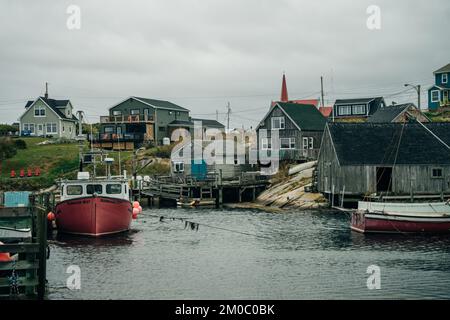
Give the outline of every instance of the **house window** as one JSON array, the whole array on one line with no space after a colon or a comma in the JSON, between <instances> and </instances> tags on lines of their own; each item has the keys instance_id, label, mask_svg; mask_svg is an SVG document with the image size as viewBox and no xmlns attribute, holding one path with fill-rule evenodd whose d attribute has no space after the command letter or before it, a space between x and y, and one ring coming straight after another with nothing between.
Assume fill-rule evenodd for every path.
<instances>
[{"instance_id":1,"label":"house window","mask_svg":"<svg viewBox=\"0 0 450 320\"><path fill-rule=\"evenodd\" d=\"M171 115L173 114L173 111L168 111L168 114Z\"/></svg>"},{"instance_id":2,"label":"house window","mask_svg":"<svg viewBox=\"0 0 450 320\"><path fill-rule=\"evenodd\" d=\"M161 132L165 132L165 127L158 127L158 130Z\"/></svg>"},{"instance_id":3,"label":"house window","mask_svg":"<svg viewBox=\"0 0 450 320\"><path fill-rule=\"evenodd\" d=\"M38 124L38 131L41 132L43 131L43 125L42 124Z\"/></svg>"},{"instance_id":4,"label":"house window","mask_svg":"<svg viewBox=\"0 0 450 320\"><path fill-rule=\"evenodd\" d=\"M184 163L182 162L175 162L174 165L174 171L175 173L184 172Z\"/></svg>"},{"instance_id":5,"label":"house window","mask_svg":"<svg viewBox=\"0 0 450 320\"><path fill-rule=\"evenodd\" d=\"M139 115L140 114L140 110L138 109L132 109L131 111L130 109L130 114L133 115Z\"/></svg>"},{"instance_id":6,"label":"house window","mask_svg":"<svg viewBox=\"0 0 450 320\"><path fill-rule=\"evenodd\" d=\"M285 129L285 118L283 117L274 117L271 119L272 123L272 129L276 130Z\"/></svg>"},{"instance_id":7,"label":"house window","mask_svg":"<svg viewBox=\"0 0 450 320\"><path fill-rule=\"evenodd\" d=\"M352 110L351 106L340 106L338 110L339 110L339 115L351 115Z\"/></svg>"},{"instance_id":8,"label":"house window","mask_svg":"<svg viewBox=\"0 0 450 320\"><path fill-rule=\"evenodd\" d=\"M280 141L280 148L283 149L295 149L295 138L281 138Z\"/></svg>"},{"instance_id":9,"label":"house window","mask_svg":"<svg viewBox=\"0 0 450 320\"><path fill-rule=\"evenodd\" d=\"M264 150L271 150L272 146L272 143L271 138L262 138L261 141L261 147L262 145L261 149Z\"/></svg>"},{"instance_id":10,"label":"house window","mask_svg":"<svg viewBox=\"0 0 450 320\"><path fill-rule=\"evenodd\" d=\"M356 115L366 114L366 110L365 105L354 105L352 108L352 113Z\"/></svg>"},{"instance_id":11,"label":"house window","mask_svg":"<svg viewBox=\"0 0 450 320\"><path fill-rule=\"evenodd\" d=\"M442 168L432 168L432 178L442 178L443 176L443 172Z\"/></svg>"},{"instance_id":12,"label":"house window","mask_svg":"<svg viewBox=\"0 0 450 320\"><path fill-rule=\"evenodd\" d=\"M314 149L314 138L312 137L303 137L303 150Z\"/></svg>"},{"instance_id":13,"label":"house window","mask_svg":"<svg viewBox=\"0 0 450 320\"><path fill-rule=\"evenodd\" d=\"M63 124L62 128L62 132L65 132L65 126Z\"/></svg>"},{"instance_id":14,"label":"house window","mask_svg":"<svg viewBox=\"0 0 450 320\"><path fill-rule=\"evenodd\" d=\"M23 126L23 130L29 132L29 133L33 133L35 132L34 129L35 129L34 124L24 124Z\"/></svg>"},{"instance_id":15,"label":"house window","mask_svg":"<svg viewBox=\"0 0 450 320\"><path fill-rule=\"evenodd\" d=\"M105 127L104 130L105 133L113 133L114 131L114 127L108 126L109 127Z\"/></svg>"},{"instance_id":16,"label":"house window","mask_svg":"<svg viewBox=\"0 0 450 320\"><path fill-rule=\"evenodd\" d=\"M120 110L116 110L114 111L113 112L113 116L121 116L122 115L122 111Z\"/></svg>"},{"instance_id":17,"label":"house window","mask_svg":"<svg viewBox=\"0 0 450 320\"><path fill-rule=\"evenodd\" d=\"M72 127L70 125L69 130L70 134L72 131Z\"/></svg>"},{"instance_id":18,"label":"house window","mask_svg":"<svg viewBox=\"0 0 450 320\"><path fill-rule=\"evenodd\" d=\"M443 84L447 84L448 82L448 74L444 73L443 75L442 73L442 82Z\"/></svg>"},{"instance_id":19,"label":"house window","mask_svg":"<svg viewBox=\"0 0 450 320\"><path fill-rule=\"evenodd\" d=\"M434 90L432 91L431 92L431 102L439 102L440 98L440 91L438 90Z\"/></svg>"},{"instance_id":20,"label":"house window","mask_svg":"<svg viewBox=\"0 0 450 320\"><path fill-rule=\"evenodd\" d=\"M46 126L46 132L49 133L57 133L57 127L56 123L47 123Z\"/></svg>"},{"instance_id":21,"label":"house window","mask_svg":"<svg viewBox=\"0 0 450 320\"><path fill-rule=\"evenodd\" d=\"M40 106L36 106L34 109L35 115L34 113L35 117L45 117L46 113L46 111L45 107Z\"/></svg>"}]
</instances>

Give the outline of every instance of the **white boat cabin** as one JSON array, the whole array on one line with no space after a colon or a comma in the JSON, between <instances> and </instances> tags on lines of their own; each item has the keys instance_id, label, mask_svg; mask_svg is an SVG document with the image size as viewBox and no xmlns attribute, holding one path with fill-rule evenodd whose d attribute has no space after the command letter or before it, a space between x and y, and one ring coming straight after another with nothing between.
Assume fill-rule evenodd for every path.
<instances>
[{"instance_id":1,"label":"white boat cabin","mask_svg":"<svg viewBox=\"0 0 450 320\"><path fill-rule=\"evenodd\" d=\"M130 190L128 185L128 181L124 179L109 179L101 180L98 179L94 180L77 180L63 181L60 183L61 201L82 198L86 197L97 196L120 199L126 200L130 200L129 194Z\"/></svg>"}]
</instances>

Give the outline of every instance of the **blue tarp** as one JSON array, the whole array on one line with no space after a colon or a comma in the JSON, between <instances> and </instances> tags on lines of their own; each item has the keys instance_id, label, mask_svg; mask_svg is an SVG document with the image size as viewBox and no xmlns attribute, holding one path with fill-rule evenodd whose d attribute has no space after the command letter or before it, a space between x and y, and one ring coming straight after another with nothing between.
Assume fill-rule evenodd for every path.
<instances>
[{"instance_id":1,"label":"blue tarp","mask_svg":"<svg viewBox=\"0 0 450 320\"><path fill-rule=\"evenodd\" d=\"M31 193L31 192L27 191L24 191L20 192L5 192L4 195L4 207L27 207L29 204L29 197Z\"/></svg>"}]
</instances>

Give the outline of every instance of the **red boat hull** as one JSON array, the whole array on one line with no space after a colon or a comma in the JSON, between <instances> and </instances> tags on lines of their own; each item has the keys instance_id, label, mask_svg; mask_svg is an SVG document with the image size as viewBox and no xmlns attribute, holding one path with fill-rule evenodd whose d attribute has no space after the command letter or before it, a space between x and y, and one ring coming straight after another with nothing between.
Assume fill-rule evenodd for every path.
<instances>
[{"instance_id":1,"label":"red boat hull","mask_svg":"<svg viewBox=\"0 0 450 320\"><path fill-rule=\"evenodd\" d=\"M351 224L351 229L358 232L367 233L450 233L450 217L423 217L401 216L360 212L353 212Z\"/></svg>"},{"instance_id":2,"label":"red boat hull","mask_svg":"<svg viewBox=\"0 0 450 320\"><path fill-rule=\"evenodd\" d=\"M125 200L105 197L87 197L77 199L62 201L56 207L56 224L59 232L81 235L92 236L99 236L112 234L126 231L130 229L132 218L132 206L130 202Z\"/></svg>"}]
</instances>

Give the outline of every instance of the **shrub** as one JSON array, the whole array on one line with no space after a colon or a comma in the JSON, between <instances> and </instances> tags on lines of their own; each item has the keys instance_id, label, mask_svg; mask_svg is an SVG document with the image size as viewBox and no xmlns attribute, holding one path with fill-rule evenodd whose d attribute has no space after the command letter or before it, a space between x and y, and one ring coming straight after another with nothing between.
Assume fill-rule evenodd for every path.
<instances>
[{"instance_id":1,"label":"shrub","mask_svg":"<svg viewBox=\"0 0 450 320\"><path fill-rule=\"evenodd\" d=\"M4 160L5 159L13 157L16 153L17 151L15 146L11 139L7 138L0 138L0 161Z\"/></svg>"},{"instance_id":2,"label":"shrub","mask_svg":"<svg viewBox=\"0 0 450 320\"><path fill-rule=\"evenodd\" d=\"M26 142L24 140L20 139L16 139L15 141L14 139L14 144L17 149L26 149L27 147Z\"/></svg>"},{"instance_id":3,"label":"shrub","mask_svg":"<svg viewBox=\"0 0 450 320\"><path fill-rule=\"evenodd\" d=\"M14 126L5 124L0 124L0 135L6 135L10 132L15 133L17 130L18 132L18 128Z\"/></svg>"},{"instance_id":4,"label":"shrub","mask_svg":"<svg viewBox=\"0 0 450 320\"><path fill-rule=\"evenodd\" d=\"M167 145L165 146L159 146L148 150L147 155L160 158L167 158L167 159L171 157L171 153L174 146L175 145Z\"/></svg>"}]
</instances>

